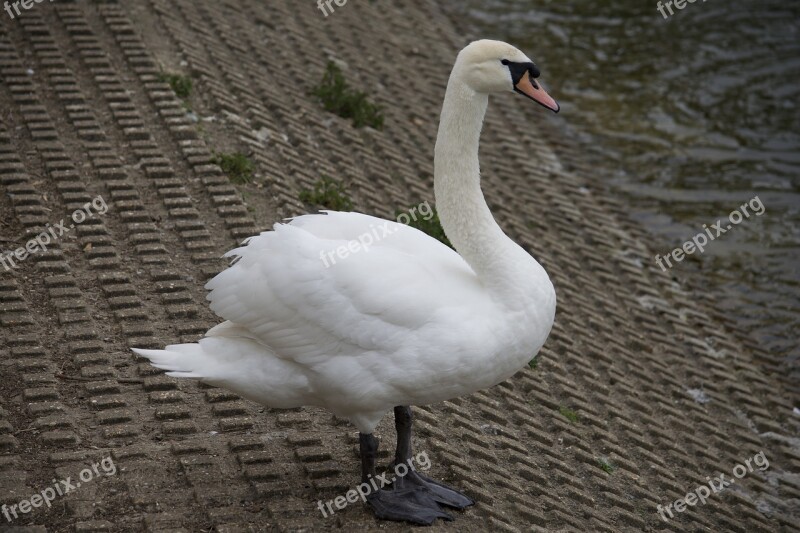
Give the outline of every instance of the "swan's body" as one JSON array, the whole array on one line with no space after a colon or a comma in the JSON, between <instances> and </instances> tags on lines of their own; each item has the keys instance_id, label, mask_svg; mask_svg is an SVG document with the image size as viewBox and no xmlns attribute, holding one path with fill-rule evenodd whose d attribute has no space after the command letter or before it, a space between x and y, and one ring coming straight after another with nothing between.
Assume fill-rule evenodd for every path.
<instances>
[{"instance_id":1,"label":"swan's body","mask_svg":"<svg viewBox=\"0 0 800 533\"><path fill-rule=\"evenodd\" d=\"M435 152L435 192L440 221L457 252L414 228L361 214L336 212L301 216L250 239L247 244L226 254L237 258L234 264L207 283L212 310L226 321L208 331L198 343L167 346L165 350L134 350L173 376L198 378L270 407L320 406L352 421L363 435L370 435L383 415L393 407L434 403L495 385L521 369L543 345L554 320L555 293L546 272L533 258L504 234L490 213L480 188L478 144L489 92L523 86L528 77L499 61L505 58L535 77L530 60L508 44L481 40L467 47L459 56L448 83ZM376 231L384 235L370 247L328 265L320 255ZM533 98L552 108L534 81Z\"/></svg>"},{"instance_id":2,"label":"swan's body","mask_svg":"<svg viewBox=\"0 0 800 533\"><path fill-rule=\"evenodd\" d=\"M137 351L174 376L200 378L262 404L282 408L315 404L352 420L361 432L370 433L383 415L397 405L427 404L466 394L499 383L523 367L543 343L552 320L554 293L544 270L527 255L527 276L529 296L516 308L485 287L466 262L453 250L415 228L356 213L331 212L325 215L305 215L252 238L247 245L228 253L240 259L208 283L212 310L227 321L211 329L198 344L168 346L165 351ZM319 251L335 249L382 225L392 233L369 248L325 266Z\"/></svg>"}]
</instances>

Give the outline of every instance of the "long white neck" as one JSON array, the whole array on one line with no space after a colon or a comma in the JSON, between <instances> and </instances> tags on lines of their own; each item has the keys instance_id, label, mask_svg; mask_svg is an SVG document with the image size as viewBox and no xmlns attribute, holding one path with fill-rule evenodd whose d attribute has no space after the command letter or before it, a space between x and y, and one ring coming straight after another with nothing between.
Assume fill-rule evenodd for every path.
<instances>
[{"instance_id":1,"label":"long white neck","mask_svg":"<svg viewBox=\"0 0 800 533\"><path fill-rule=\"evenodd\" d=\"M510 304L524 297L519 291L533 281L531 277L543 270L531 256L505 235L490 212L480 187L479 140L488 101L488 95L477 93L461 81L455 69L449 81L443 105L435 150L434 167L434 183L436 206L443 229L457 251L477 274L482 283Z\"/></svg>"}]
</instances>

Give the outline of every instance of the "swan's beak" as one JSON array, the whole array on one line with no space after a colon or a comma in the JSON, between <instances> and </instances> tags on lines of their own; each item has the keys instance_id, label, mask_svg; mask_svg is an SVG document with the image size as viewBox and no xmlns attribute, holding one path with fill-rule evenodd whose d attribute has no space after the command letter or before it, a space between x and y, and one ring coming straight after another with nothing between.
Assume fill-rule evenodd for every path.
<instances>
[{"instance_id":1,"label":"swan's beak","mask_svg":"<svg viewBox=\"0 0 800 533\"><path fill-rule=\"evenodd\" d=\"M554 112L558 113L560 109L559 105L540 85L536 80L530 77L530 72L526 71L515 86L515 91L521 93Z\"/></svg>"}]
</instances>

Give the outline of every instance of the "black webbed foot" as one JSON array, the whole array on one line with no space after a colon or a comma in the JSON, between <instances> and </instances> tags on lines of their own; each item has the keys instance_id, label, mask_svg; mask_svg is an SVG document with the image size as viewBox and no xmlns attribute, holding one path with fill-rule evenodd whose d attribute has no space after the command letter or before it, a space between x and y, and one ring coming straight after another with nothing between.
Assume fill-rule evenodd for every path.
<instances>
[{"instance_id":1,"label":"black webbed foot","mask_svg":"<svg viewBox=\"0 0 800 533\"><path fill-rule=\"evenodd\" d=\"M442 510L428 491L420 488L400 489L396 488L391 490L379 490L367 496L367 502L373 510L376 517L380 519L409 522L422 525L430 525L438 518L452 520L451 516Z\"/></svg>"},{"instance_id":2,"label":"black webbed foot","mask_svg":"<svg viewBox=\"0 0 800 533\"><path fill-rule=\"evenodd\" d=\"M432 479L416 471L410 470L406 476L397 478L394 482L394 490L401 490L416 489L426 491L433 500L439 504L461 510L476 503L470 498L456 490Z\"/></svg>"}]
</instances>

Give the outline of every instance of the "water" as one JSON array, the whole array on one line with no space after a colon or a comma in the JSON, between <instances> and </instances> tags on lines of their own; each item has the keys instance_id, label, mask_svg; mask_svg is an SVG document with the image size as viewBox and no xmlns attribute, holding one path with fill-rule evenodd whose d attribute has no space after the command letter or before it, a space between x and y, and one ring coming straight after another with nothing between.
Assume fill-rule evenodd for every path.
<instances>
[{"instance_id":1,"label":"water","mask_svg":"<svg viewBox=\"0 0 800 533\"><path fill-rule=\"evenodd\" d=\"M653 237L652 248L665 255L714 222L757 195L765 208L763 216L752 215L708 245L706 252L674 266L697 286L714 294L722 309L745 334L779 359L795 383L800 383L800 173L800 2L740 0L694 2L665 21L656 8L656 1L508 0L448 0L448 9L484 36L510 41L532 56L543 72L542 79L562 106L561 118L577 131L579 140L600 159L611 190L629 201L632 218L642 224Z\"/></svg>"}]
</instances>

